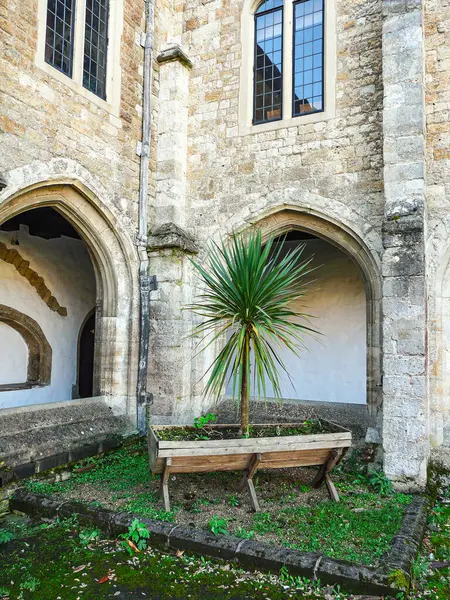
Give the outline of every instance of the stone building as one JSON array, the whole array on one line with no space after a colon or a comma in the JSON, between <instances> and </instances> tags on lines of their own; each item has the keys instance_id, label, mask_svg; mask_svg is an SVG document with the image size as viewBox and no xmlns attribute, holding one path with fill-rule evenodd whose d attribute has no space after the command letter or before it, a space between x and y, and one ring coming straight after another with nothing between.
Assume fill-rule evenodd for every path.
<instances>
[{"instance_id":1,"label":"stone building","mask_svg":"<svg viewBox=\"0 0 450 600\"><path fill-rule=\"evenodd\" d=\"M301 415L312 410L354 426L382 447L385 473L401 488L423 487L431 449L450 447L450 244L447 233L450 224L450 0L236 0L34 0L23 5L11 0L0 0L0 187L0 331L2 335L0 370L0 461L28 472L105 447L111 435L143 428L145 403L150 402L153 422L188 421L206 407L202 377L215 350L195 356L197 341L188 337L193 318L182 309L198 291L189 257L206 258L208 242L258 226L265 236L281 236L286 248L303 243L318 267L305 302L324 338L312 341L302 361L285 356L294 377L295 389L283 380L284 403L276 408L279 417Z\"/></svg>"}]
</instances>

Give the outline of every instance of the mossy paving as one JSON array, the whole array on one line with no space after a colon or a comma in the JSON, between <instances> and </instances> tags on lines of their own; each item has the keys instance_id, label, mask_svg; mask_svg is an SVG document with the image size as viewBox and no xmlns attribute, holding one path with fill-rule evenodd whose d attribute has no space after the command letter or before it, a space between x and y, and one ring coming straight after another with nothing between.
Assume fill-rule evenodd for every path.
<instances>
[{"instance_id":1,"label":"mossy paving","mask_svg":"<svg viewBox=\"0 0 450 600\"><path fill-rule=\"evenodd\" d=\"M245 571L224 563L178 554L164 554L149 549L130 557L117 541L97 539L88 545L81 543L89 537L96 537L79 528L76 518L52 524L28 524L24 527L7 525L9 531L25 537L0 545L0 597L12 600L73 600L111 598L141 599L146 598L155 600L172 599L212 600L229 599L280 600L326 598L330 600L343 600L348 597L331 588L326 589L305 580Z\"/></svg>"},{"instance_id":2,"label":"mossy paving","mask_svg":"<svg viewBox=\"0 0 450 600\"><path fill-rule=\"evenodd\" d=\"M239 537L257 539L306 551L319 551L333 557L368 564L375 564L390 547L393 537L400 527L405 506L411 501L411 496L390 493L382 494L376 493L367 478L354 472L348 473L343 469L336 473L336 483L341 495L340 504L330 502L325 489L312 490L308 483L314 474L312 469L290 469L261 473L254 477L262 509L260 514L253 513L246 493L238 494L234 487L242 474L228 473L191 474L172 476L170 483L173 512L165 513L158 495L159 477L150 476L145 445L137 443L100 457L82 462L83 472L73 472L70 480L53 483L42 479L30 480L26 484L29 489L40 493L60 495L118 510L126 510L151 518L207 528L212 520L223 519L223 528Z\"/></svg>"}]
</instances>

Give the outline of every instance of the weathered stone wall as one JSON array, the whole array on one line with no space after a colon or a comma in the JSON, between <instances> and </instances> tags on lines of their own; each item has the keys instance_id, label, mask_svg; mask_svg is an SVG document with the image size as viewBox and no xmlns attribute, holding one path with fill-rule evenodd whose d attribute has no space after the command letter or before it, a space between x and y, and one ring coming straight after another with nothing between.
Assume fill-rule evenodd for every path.
<instances>
[{"instance_id":1,"label":"weathered stone wall","mask_svg":"<svg viewBox=\"0 0 450 600\"><path fill-rule=\"evenodd\" d=\"M140 35L144 28L143 15L144 8L142 0L123 0L124 22L121 43L121 80L120 113L118 117L76 93L69 87L43 71L34 63L37 46L38 4L37 0L20 4L20 15L18 4L9 0L0 1L0 103L1 109L0 124L1 146L0 169L9 183L15 179L14 171L29 164L29 170L38 169L39 164L61 157L68 157L86 169L93 177L101 180L107 191L113 208L120 215L121 223L133 236L137 217L137 197L139 181L139 158L136 154L136 144L141 138L142 66L143 49L140 45Z\"/></svg>"},{"instance_id":2,"label":"weathered stone wall","mask_svg":"<svg viewBox=\"0 0 450 600\"><path fill-rule=\"evenodd\" d=\"M157 149L155 210L150 214L150 227L159 226L165 219L185 228L196 238L201 247L200 260L204 258L205 244L212 238L219 239L229 231L244 228L270 214L289 207L322 215L355 233L376 263L380 259L383 206L382 187L382 128L381 39L382 17L381 1L353 2L337 2L336 35L337 52L336 115L329 121L305 124L298 118L298 125L273 131L239 135L240 70L242 62L242 43L241 20L244 3L215 0L206 3L195 0L186 4L176 3L169 19L164 8L164 24L173 28L164 35L161 28L156 40L156 54L172 43L180 44L193 64L189 74L183 65L161 64L158 68L159 101L169 93L173 104L185 93L182 81L189 76L187 127L187 172L179 162L170 166L160 158L167 155L166 146ZM164 363L170 353L167 346L158 353L158 339L153 337L157 346L151 358L151 372L164 375L148 383L161 407L161 388L169 389L182 401L175 412L192 411L192 406L201 406L204 381L200 380L210 363L215 348L193 360L176 344L177 353L172 360L179 366L191 363L191 393L186 395L185 384L165 375ZM163 265L160 258L154 264L164 276L165 285L172 280L163 295L171 301L180 295L179 286L184 286L193 294L196 290L192 270L188 264L182 270L182 278L168 260ZM171 181L166 168L171 169L178 188L163 189L162 182ZM182 111L177 111L178 124L172 137L178 139L186 123L180 121ZM166 118L158 126L165 140L170 124ZM179 89L170 91L167 81L175 84L175 71ZM153 294L154 301L161 305L161 291ZM185 212L178 222L177 210L184 204ZM188 322L178 322L189 332ZM173 77L164 76L170 68ZM155 273L150 255L150 270ZM183 148L180 140L176 147Z\"/></svg>"},{"instance_id":3,"label":"weathered stone wall","mask_svg":"<svg viewBox=\"0 0 450 600\"><path fill-rule=\"evenodd\" d=\"M34 0L19 5L11 0L0 0L0 172L7 185L0 193L0 221L6 220L16 212L48 204L54 206L74 225L89 248L96 277L99 333L96 345L96 387L108 400L112 409L134 419L136 410L135 397L139 340L138 336L139 290L137 285L138 261L135 245L138 217L139 164L138 147L142 134L143 49L141 45L141 35L145 28L143 0L116 0L112 6L115 21L109 26L119 28L120 62L108 63L108 73L114 73L114 81L120 81L120 98L112 95L104 102L82 88L79 92L71 80L47 65L45 70L38 66L37 53L39 39L38 28L43 19L42 2Z\"/></svg>"},{"instance_id":4,"label":"weathered stone wall","mask_svg":"<svg viewBox=\"0 0 450 600\"><path fill-rule=\"evenodd\" d=\"M188 174L189 224L202 240L209 239L213 230L221 234L232 227L257 218L271 208L289 200L294 204L303 205L302 193L318 194L324 204L313 208L336 214L342 201L355 215L355 220L379 228L382 205L381 109L382 105L381 72L381 2L337 2L337 57L336 118L324 123L302 125L302 119L298 117L298 126L276 131L240 136L238 130L239 71L241 64L241 20L242 3L221 2L217 0L207 3L192 1L185 6L182 42L194 65L190 76Z\"/></svg>"},{"instance_id":5,"label":"weathered stone wall","mask_svg":"<svg viewBox=\"0 0 450 600\"><path fill-rule=\"evenodd\" d=\"M448 349L450 337L450 300L449 279L450 245L448 241L450 237L450 120L450 2L446 0L425 0L425 35L426 85L425 89L426 133L426 154L428 226L427 263L429 276L428 285L429 319L430 404L431 414L431 441L434 446L443 443L450 446L450 354Z\"/></svg>"},{"instance_id":6,"label":"weathered stone wall","mask_svg":"<svg viewBox=\"0 0 450 600\"><path fill-rule=\"evenodd\" d=\"M179 43L194 65L189 75L186 183L176 180L182 192L155 194L156 226L165 214L197 239L203 261L207 241L264 222L265 231L277 231L278 217L289 222L288 211L321 218L352 236L350 246L342 245L354 257L366 256L365 281L373 296L368 305L368 370L373 408L383 398L385 470L401 486L423 486L431 442L442 443L445 403L450 404L450 386L439 373L446 370L450 382L450 357L443 351L450 336L450 320L441 315L450 313L450 286L443 287L450 255L447 245L450 220L443 216L449 200L448 91L450 52L448 42L449 0L336 2L336 115L325 121L304 123L298 118L298 125L257 132L257 128L242 132L240 109L242 50L242 10L250 8L251 2L232 3L222 0L203 2L192 0L185 4L175 3L168 33L159 37L160 51L169 43ZM214 352L193 361L191 395L174 379L169 382L184 400L184 411L200 402L203 385L199 382ZM156 265L167 273L165 295L169 299L175 280L175 271L167 260ZM190 268L185 268L177 284L196 294L196 286ZM380 311L379 277L383 279L383 342L381 354L378 327ZM177 345L179 366L189 360L186 350ZM182 219L177 223L177 200L186 207ZM384 360L382 395L378 373L382 355ZM172 166L172 172L183 180L184 169ZM158 354L154 358L153 372L160 372ZM156 158L156 179L164 174ZM177 129L178 136L186 125L184 119ZM302 217L290 224L302 227ZM328 239L327 226L319 233ZM354 250L355 239L361 250Z\"/></svg>"}]
</instances>

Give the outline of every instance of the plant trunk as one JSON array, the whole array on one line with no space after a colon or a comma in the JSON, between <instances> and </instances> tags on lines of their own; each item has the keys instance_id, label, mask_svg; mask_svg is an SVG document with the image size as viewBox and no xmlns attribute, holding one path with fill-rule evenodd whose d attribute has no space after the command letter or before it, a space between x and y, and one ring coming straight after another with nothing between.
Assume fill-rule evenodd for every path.
<instances>
[{"instance_id":1,"label":"plant trunk","mask_svg":"<svg viewBox=\"0 0 450 600\"><path fill-rule=\"evenodd\" d=\"M243 370L242 375L240 404L241 412L241 434L247 437L249 430L249 351L250 341L247 334L245 337L242 360L242 366Z\"/></svg>"}]
</instances>

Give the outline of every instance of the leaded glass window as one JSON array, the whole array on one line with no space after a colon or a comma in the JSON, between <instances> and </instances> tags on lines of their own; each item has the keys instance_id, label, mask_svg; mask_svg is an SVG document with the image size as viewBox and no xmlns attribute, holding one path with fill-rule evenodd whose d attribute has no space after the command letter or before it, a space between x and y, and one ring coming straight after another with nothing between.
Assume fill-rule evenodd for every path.
<instances>
[{"instance_id":1,"label":"leaded glass window","mask_svg":"<svg viewBox=\"0 0 450 600\"><path fill-rule=\"evenodd\" d=\"M109 0L86 0L85 27L85 37L83 71L83 86L105 100L106 97L106 70L108 38L108 22Z\"/></svg>"},{"instance_id":2,"label":"leaded glass window","mask_svg":"<svg viewBox=\"0 0 450 600\"><path fill-rule=\"evenodd\" d=\"M298 116L323 111L324 105L324 0L303 0L294 4L294 48L293 101L293 116Z\"/></svg>"},{"instance_id":3,"label":"leaded glass window","mask_svg":"<svg viewBox=\"0 0 450 600\"><path fill-rule=\"evenodd\" d=\"M253 122L256 124L282 119L282 63L283 41L283 0L266 0L258 8L255 14L255 53L254 76L254 103Z\"/></svg>"},{"instance_id":4,"label":"leaded glass window","mask_svg":"<svg viewBox=\"0 0 450 600\"><path fill-rule=\"evenodd\" d=\"M47 5L46 37L45 50L45 61L63 73L70 77L72 76L73 60L74 16L75 4L75 0L48 0Z\"/></svg>"}]
</instances>

